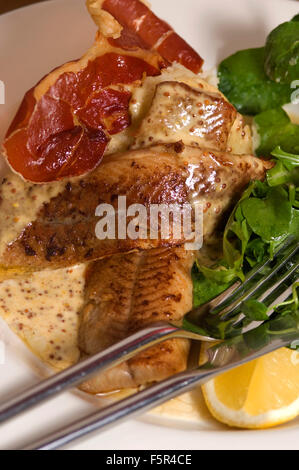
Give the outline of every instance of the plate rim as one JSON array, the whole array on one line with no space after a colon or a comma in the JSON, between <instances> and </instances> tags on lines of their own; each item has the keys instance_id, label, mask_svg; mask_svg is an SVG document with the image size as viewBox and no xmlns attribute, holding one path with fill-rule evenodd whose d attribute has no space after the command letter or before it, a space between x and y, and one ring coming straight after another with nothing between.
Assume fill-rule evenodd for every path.
<instances>
[{"instance_id":1,"label":"plate rim","mask_svg":"<svg viewBox=\"0 0 299 470\"><path fill-rule=\"evenodd\" d=\"M10 11L0 15L0 21L5 21L6 18L12 17L16 15L20 15L25 10L45 8L52 8L52 6L56 4L58 8L62 7L63 3L74 1L75 0L47 0L47 1L35 3L35 4L25 6L12 11ZM273 1L274 1L278 4L284 3L293 7L295 2L293 0L261 0L273 6ZM297 433L299 432L298 424L293 425L295 426L290 426L287 432L289 432L293 435L294 432ZM256 434L260 434L266 432L267 434L267 431L252 431L247 433L251 435ZM164 425L154 425L156 429L165 429ZM280 430L286 430L286 425L279 428L275 428L276 432ZM140 424L143 422L144 418L142 418L137 422ZM240 433L241 430L237 430L236 433L244 434L244 430ZM152 3L154 4L159 0L152 0ZM178 2L181 0L172 0L172 2ZM148 426L152 426L150 423L144 423ZM242 0L246 2L250 2L252 0ZM219 0L211 0L213 1L219 3ZM73 448L77 447L77 445L70 446ZM81 0L76 0L77 3L81 2ZM204 431L200 430L199 433L206 432ZM225 431L226 433L231 434L231 432ZM273 432L273 429L268 431L268 432ZM180 432L179 428L176 432ZM259 0L253 0L256 2ZM299 4L298 6L298 12L299 10ZM188 433L189 431L183 431ZM217 432L216 430L211 432Z\"/></svg>"}]
</instances>

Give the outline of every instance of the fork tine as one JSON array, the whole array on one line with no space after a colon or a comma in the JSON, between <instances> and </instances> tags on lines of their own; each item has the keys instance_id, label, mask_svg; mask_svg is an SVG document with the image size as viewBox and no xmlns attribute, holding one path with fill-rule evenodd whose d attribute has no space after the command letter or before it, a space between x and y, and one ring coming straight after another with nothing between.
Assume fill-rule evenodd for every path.
<instances>
[{"instance_id":1,"label":"fork tine","mask_svg":"<svg viewBox=\"0 0 299 470\"><path fill-rule=\"evenodd\" d=\"M248 274L248 278L251 282L247 281L247 290L243 291L242 287L237 286L235 291L233 285L229 290L225 291L225 300L221 303L221 296L216 297L216 301L220 301L219 308L210 309L211 302L191 310L186 316L185 327L188 321L197 327L199 332L205 332L211 336L219 338L219 327L223 326L226 331L228 327L234 329L242 329L242 323L246 316L242 312L242 303L250 298L254 298L261 301L267 300L268 304L271 299L268 299L271 295L276 294L284 283L295 273L298 268L298 258L299 242L292 237L285 242L276 254L274 260L261 263L252 271ZM261 277L258 276L265 266L271 267L272 262L272 270ZM245 326L248 328L256 327L256 322L251 322L250 326ZM278 280L272 278L281 272L283 273ZM291 263L291 267L285 272L287 266ZM234 294L237 291L239 295ZM221 310L224 304L224 310Z\"/></svg>"},{"instance_id":2,"label":"fork tine","mask_svg":"<svg viewBox=\"0 0 299 470\"><path fill-rule=\"evenodd\" d=\"M269 307L268 313L269 317L271 316L274 311L274 307L279 304L281 304L286 301L291 297L293 289L293 285L290 285L286 291L285 291L270 304ZM298 282L298 279L297 280Z\"/></svg>"},{"instance_id":3,"label":"fork tine","mask_svg":"<svg viewBox=\"0 0 299 470\"><path fill-rule=\"evenodd\" d=\"M267 305L268 305L270 299L276 294L278 290L284 283L288 281L293 274L298 270L299 266L299 260L297 260L297 262L286 271L279 280L264 293L259 297L259 300ZM291 283L295 282L292 279Z\"/></svg>"},{"instance_id":4,"label":"fork tine","mask_svg":"<svg viewBox=\"0 0 299 470\"><path fill-rule=\"evenodd\" d=\"M229 303L230 298L226 301L226 305L221 304L210 312L211 315L218 314L221 318L221 320L226 320L234 315L241 306L243 302L255 296L274 276L276 274L295 256L299 249L299 244L295 239L288 247L285 253L284 252L285 246L279 251L280 255L283 251L284 255L283 258L278 260L269 272L262 276L262 278L248 289L240 296L234 301ZM261 269L257 272L261 272L262 268L271 264L272 263L265 263ZM277 253L275 260L277 260ZM253 278L251 275L251 281Z\"/></svg>"},{"instance_id":5,"label":"fork tine","mask_svg":"<svg viewBox=\"0 0 299 470\"><path fill-rule=\"evenodd\" d=\"M262 293L255 299L263 303L270 308L267 313L269 317L274 313L273 307L278 304L283 302L289 298L292 292L292 286L295 281L294 277L298 276L299 262L299 257L297 256L294 261L286 271L281 273L277 281L267 288L267 290ZM242 332L246 332L253 329L257 327L263 323L263 321L254 321L242 328ZM238 314L236 320L231 326L234 328L238 328L238 327L246 317L241 311L239 316Z\"/></svg>"},{"instance_id":6,"label":"fork tine","mask_svg":"<svg viewBox=\"0 0 299 470\"><path fill-rule=\"evenodd\" d=\"M271 286L266 293L256 300L264 302L269 308L267 314L270 318L274 311L274 307L279 304L284 302L290 298L292 294L293 285L296 280L294 280L293 276L299 266L299 262L289 270L275 285ZM252 330L264 323L263 321L254 321L240 330L242 334ZM236 321L231 327L237 328L241 325L243 320L246 318L244 314L241 314ZM290 284L286 287L286 283ZM283 291L281 290L283 287Z\"/></svg>"},{"instance_id":7,"label":"fork tine","mask_svg":"<svg viewBox=\"0 0 299 470\"><path fill-rule=\"evenodd\" d=\"M244 282L242 283L239 281L232 286L229 290L225 291L226 295L221 294L210 302L211 306L215 305L215 307L210 310L210 314L216 314L223 310L230 305L235 298L243 293L258 274L259 274L266 268L273 263L274 259L268 259L260 262L252 269L246 274ZM288 248L290 249L298 243L293 236L289 236L280 246L275 254L274 260L276 259Z\"/></svg>"},{"instance_id":8,"label":"fork tine","mask_svg":"<svg viewBox=\"0 0 299 470\"><path fill-rule=\"evenodd\" d=\"M216 314L220 312L225 308L230 305L231 305L232 301L245 292L247 288L254 279L260 273L273 262L273 259L268 259L260 262L252 269L246 274L244 282L237 281L227 289L209 302L208 302L210 314ZM293 236L290 236L282 243L278 250L275 254L275 258L277 257L292 244L292 245L296 244ZM199 309L204 309L205 306L200 306Z\"/></svg>"}]
</instances>

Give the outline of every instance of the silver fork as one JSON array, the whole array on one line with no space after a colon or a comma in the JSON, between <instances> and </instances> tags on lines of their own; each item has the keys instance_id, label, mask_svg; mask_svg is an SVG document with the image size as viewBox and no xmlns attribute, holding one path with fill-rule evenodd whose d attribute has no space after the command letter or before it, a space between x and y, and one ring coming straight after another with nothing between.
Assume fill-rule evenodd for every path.
<instances>
[{"instance_id":1,"label":"silver fork","mask_svg":"<svg viewBox=\"0 0 299 470\"><path fill-rule=\"evenodd\" d=\"M267 316L271 316L274 306L285 301L288 292L284 286L289 286L289 280L294 280L298 274L299 258L299 242L290 237L279 247L273 260L269 259L256 265L246 276L243 284L239 280L230 288L207 304L194 309L184 316L198 326L202 325L204 329L208 319L214 319L218 325L222 322L226 322L230 321L231 328L237 329L238 325L240 326L239 333L243 333L259 326L263 322L250 322L250 324L242 327L242 323L246 318L242 311L242 304L246 301L253 298L263 302L268 308ZM283 270L286 265L287 269Z\"/></svg>"},{"instance_id":2,"label":"silver fork","mask_svg":"<svg viewBox=\"0 0 299 470\"><path fill-rule=\"evenodd\" d=\"M289 344L294 339L299 339L299 328L292 336L280 337L274 335L266 346L252 351L241 358L236 349L236 337L234 343L226 342L210 351L211 359L199 369L188 371L170 378L108 408L55 433L39 443L36 443L27 448L55 448L96 429L102 429L107 426L116 423L120 420L153 407L181 393L195 385L205 382L216 375L276 349ZM183 328L179 325L173 325L165 322L149 326L102 352L71 367L31 388L0 406L0 423L64 391L81 383L95 373L114 366L128 359L147 348L171 338L184 338L206 341L214 341L215 339ZM193 311L189 315L195 315L198 320L204 314L214 315L221 321L233 318L233 324L238 325L242 320L242 313L238 315L238 309L244 300L253 297L258 293L258 298L263 299L269 306L269 314L273 313L270 307L285 300L291 295L291 285L297 277L299 264L298 255L299 243L287 240L276 255L274 261L269 260L256 266L246 277L244 284L237 283L231 288L208 304ZM244 346L249 331L240 337L239 343ZM245 332L248 327L240 329L240 333ZM273 277L280 273L274 283ZM270 267L265 274L260 274ZM258 276L259 283L255 282Z\"/></svg>"},{"instance_id":3,"label":"silver fork","mask_svg":"<svg viewBox=\"0 0 299 470\"><path fill-rule=\"evenodd\" d=\"M98 412L94 413L63 428L25 447L24 450L53 450L64 446L77 439L82 438L88 434L106 430L120 423L129 418L135 417L195 387L203 384L221 374L278 349L289 345L299 339L299 321L293 332L286 332L279 335L275 334L275 326L273 336L269 335L269 342L262 346L250 347L249 332L210 348L207 351L208 360L200 367L178 374L111 405ZM271 320L268 325L271 331ZM256 329L261 329L263 325Z\"/></svg>"}]
</instances>

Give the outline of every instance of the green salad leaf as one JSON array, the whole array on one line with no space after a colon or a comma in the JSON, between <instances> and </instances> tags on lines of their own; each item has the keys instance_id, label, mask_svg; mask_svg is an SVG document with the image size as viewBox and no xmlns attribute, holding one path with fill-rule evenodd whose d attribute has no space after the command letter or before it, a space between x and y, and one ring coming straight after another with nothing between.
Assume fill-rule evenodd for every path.
<instances>
[{"instance_id":1,"label":"green salad leaf","mask_svg":"<svg viewBox=\"0 0 299 470\"><path fill-rule=\"evenodd\" d=\"M286 103L290 102L291 90L289 85L276 83L268 78L264 70L265 50L262 46L262 48L249 49L240 51L222 61L218 68L219 86L220 90L237 109L241 113L247 115L255 115L269 109L277 107Z\"/></svg>"},{"instance_id":2,"label":"green salad leaf","mask_svg":"<svg viewBox=\"0 0 299 470\"><path fill-rule=\"evenodd\" d=\"M221 281L215 282L214 279L210 279L204 275L202 271L201 272L195 263L192 270L193 292L193 303L194 307L199 306L211 300L216 297L230 286L230 282L225 282Z\"/></svg>"},{"instance_id":3,"label":"green salad leaf","mask_svg":"<svg viewBox=\"0 0 299 470\"><path fill-rule=\"evenodd\" d=\"M246 275L256 264L273 258L276 250L284 240L295 237L299 241L299 126L293 123L282 108L283 104L290 102L293 89L290 85L293 80L299 80L299 13L290 21L282 24L269 34L265 47L242 50L222 61L218 68L219 88L228 99L241 113L254 116L254 125L260 138L256 154L273 158L273 168L268 171L265 182L255 181L251 182L229 217L223 235L222 258L212 266L202 266L198 262L194 269L193 281L194 285L194 303L197 307L218 295L239 278L242 282ZM245 335L247 340L253 347L259 344L264 344L277 334L289 334L298 337L299 329L299 304L297 290L299 284L295 284L293 290L293 298L275 307L274 320L268 321L268 310L269 302L265 305L252 297L235 310L232 318L226 315L222 317L214 313L202 316L199 310L192 311L186 320L188 327L221 339L232 337L237 341L242 328L256 321L263 322L262 326ZM271 269L271 261L263 270ZM293 277L294 281L298 275L297 270Z\"/></svg>"},{"instance_id":4,"label":"green salad leaf","mask_svg":"<svg viewBox=\"0 0 299 470\"><path fill-rule=\"evenodd\" d=\"M290 233L294 235L295 237L299 238L299 210L297 209L293 209L292 212L292 218L290 228ZM298 205L297 206L298 208Z\"/></svg>"},{"instance_id":5,"label":"green salad leaf","mask_svg":"<svg viewBox=\"0 0 299 470\"><path fill-rule=\"evenodd\" d=\"M271 186L277 186L289 182L290 178L290 173L283 164L282 162L278 161L275 166L275 167L270 170L267 175L267 181L270 187Z\"/></svg>"},{"instance_id":6,"label":"green salad leaf","mask_svg":"<svg viewBox=\"0 0 299 470\"><path fill-rule=\"evenodd\" d=\"M196 273L193 277L194 289L194 305L198 306L210 300L218 295L238 279L243 280L247 272L258 263L272 258L279 245L289 236L299 237L299 189L292 181L290 175L299 170L299 158L294 154L289 154L278 148L273 152L278 156L282 156L282 160L277 160L276 166L268 172L267 182L253 181L246 190L229 217L223 236L223 259L210 268L199 264L194 268ZM194 323L210 335L222 339L239 334L239 330L235 325L235 318L222 320L216 315L211 315L204 318L199 325L196 319L188 318L189 323ZM242 311L245 317L240 328L254 321L265 321L267 316L267 307L253 298L243 304ZM274 182L275 176L269 178L269 174L277 167L283 166L286 177L286 183L270 185L268 181ZM289 304L284 306L283 314L289 313ZM264 335L262 327L259 332ZM283 164L287 162L287 168ZM298 308L298 301L295 307Z\"/></svg>"},{"instance_id":7,"label":"green salad leaf","mask_svg":"<svg viewBox=\"0 0 299 470\"><path fill-rule=\"evenodd\" d=\"M274 148L280 146L286 152L299 154L299 126L292 123L286 112L281 108L277 108L266 111L255 116L254 121L260 137L260 142L256 151L257 155L269 156L272 152Z\"/></svg>"},{"instance_id":8,"label":"green salad leaf","mask_svg":"<svg viewBox=\"0 0 299 470\"><path fill-rule=\"evenodd\" d=\"M285 233L289 232L292 216L292 206L289 200L287 191L279 185L270 189L269 190L265 198L253 197L245 199L240 206L243 214L248 224L254 233L260 237L263 241L270 242L285 236Z\"/></svg>"},{"instance_id":9,"label":"green salad leaf","mask_svg":"<svg viewBox=\"0 0 299 470\"><path fill-rule=\"evenodd\" d=\"M262 303L254 299L246 300L243 304L242 312L246 315L247 318L253 321L261 321L268 320L267 310L268 310L266 306Z\"/></svg>"},{"instance_id":10,"label":"green salad leaf","mask_svg":"<svg viewBox=\"0 0 299 470\"><path fill-rule=\"evenodd\" d=\"M293 81L299 79L299 24L298 15L291 20L291 21L281 24L270 33L267 39L265 47L265 71L268 77L275 82L289 84Z\"/></svg>"},{"instance_id":11,"label":"green salad leaf","mask_svg":"<svg viewBox=\"0 0 299 470\"><path fill-rule=\"evenodd\" d=\"M289 341L291 349L297 349L297 342L299 335L299 316L298 309L293 308L292 311L288 311L285 315L280 314L273 319L264 322L260 327L253 329L242 336L240 340L244 339L245 342L249 350L256 350L265 346L271 342L276 337ZM243 345L243 354L246 354L246 352Z\"/></svg>"},{"instance_id":12,"label":"green salad leaf","mask_svg":"<svg viewBox=\"0 0 299 470\"><path fill-rule=\"evenodd\" d=\"M298 192L299 182L299 155L292 154L284 151L278 146L273 150L271 154L277 159L276 165L272 169L267 172L267 181L268 185L272 187L288 183L293 184L289 187L292 191L291 201L293 206L299 209L299 204L297 201Z\"/></svg>"},{"instance_id":13,"label":"green salad leaf","mask_svg":"<svg viewBox=\"0 0 299 470\"><path fill-rule=\"evenodd\" d=\"M295 168L299 166L299 154L297 155L287 152L283 151L280 146L278 146L272 151L271 155L275 157L278 160L285 166L287 170L291 171Z\"/></svg>"}]
</instances>

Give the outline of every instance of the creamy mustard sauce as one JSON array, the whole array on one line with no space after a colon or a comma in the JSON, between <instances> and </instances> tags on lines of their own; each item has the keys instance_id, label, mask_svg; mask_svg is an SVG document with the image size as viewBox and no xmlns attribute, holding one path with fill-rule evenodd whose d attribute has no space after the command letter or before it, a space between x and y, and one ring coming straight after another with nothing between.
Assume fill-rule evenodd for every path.
<instances>
[{"instance_id":1,"label":"creamy mustard sauce","mask_svg":"<svg viewBox=\"0 0 299 470\"><path fill-rule=\"evenodd\" d=\"M3 253L7 245L15 241L26 227L29 224L35 219L39 211L45 203L49 202L51 198L57 196L65 187L67 181L39 185L26 182L19 176L11 172L4 177L2 182L0 191L2 220L0 226L0 257Z\"/></svg>"},{"instance_id":2,"label":"creamy mustard sauce","mask_svg":"<svg viewBox=\"0 0 299 470\"><path fill-rule=\"evenodd\" d=\"M215 201L206 187L213 186L213 192L220 192L225 189L226 185L217 175L217 171L210 166L209 169L209 174L203 181L202 174L202 166L196 162L197 158L190 153L188 157L188 165L186 169L188 176L186 183L189 189L189 202L194 210L197 204L202 210L203 219L202 226L202 233L203 237L211 236L215 228L215 214L220 213L223 208L229 203L229 196L224 193L223 192L221 202L217 197ZM186 156L186 152L182 155ZM208 151L206 155L210 155ZM216 168L218 164L216 160ZM226 165L229 165L228 160Z\"/></svg>"},{"instance_id":3,"label":"creamy mustard sauce","mask_svg":"<svg viewBox=\"0 0 299 470\"><path fill-rule=\"evenodd\" d=\"M79 358L78 341L77 337L78 333L79 315L80 309L83 303L85 282L84 277L86 265L79 265L72 268L35 273L26 279L8 280L0 283L0 309L1 315L10 327L42 361L57 369L62 369L76 362Z\"/></svg>"}]
</instances>

